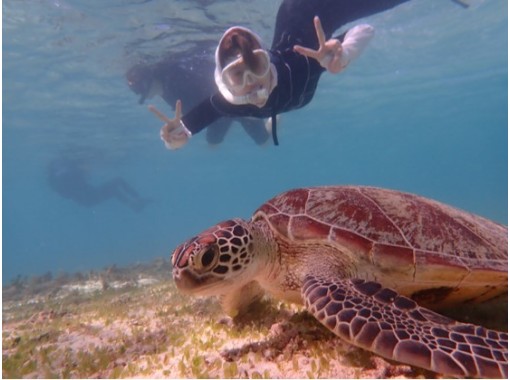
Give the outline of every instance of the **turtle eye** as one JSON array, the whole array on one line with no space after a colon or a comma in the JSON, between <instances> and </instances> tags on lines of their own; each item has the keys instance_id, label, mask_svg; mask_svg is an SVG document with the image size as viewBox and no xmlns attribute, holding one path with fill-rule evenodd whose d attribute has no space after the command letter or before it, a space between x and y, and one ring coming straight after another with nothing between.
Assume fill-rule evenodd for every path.
<instances>
[{"instance_id":1,"label":"turtle eye","mask_svg":"<svg viewBox=\"0 0 510 380\"><path fill-rule=\"evenodd\" d=\"M217 251L213 247L209 247L201 252L198 258L197 263L197 269L204 270L210 269L215 263L216 265L217 257Z\"/></svg>"}]
</instances>

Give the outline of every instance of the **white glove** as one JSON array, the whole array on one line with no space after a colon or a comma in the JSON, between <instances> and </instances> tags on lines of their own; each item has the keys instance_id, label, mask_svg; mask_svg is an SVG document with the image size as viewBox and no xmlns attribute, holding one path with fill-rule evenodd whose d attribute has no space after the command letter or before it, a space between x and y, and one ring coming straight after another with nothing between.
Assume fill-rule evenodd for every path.
<instances>
[{"instance_id":1,"label":"white glove","mask_svg":"<svg viewBox=\"0 0 510 380\"><path fill-rule=\"evenodd\" d=\"M172 120L159 111L155 106L151 105L148 106L149 110L154 113L157 117L165 123L161 128L160 133L160 137L163 141L166 148L174 150L180 148L188 141L192 134L183 123L181 119L181 101L177 99L175 110L175 116Z\"/></svg>"},{"instance_id":2,"label":"white glove","mask_svg":"<svg viewBox=\"0 0 510 380\"><path fill-rule=\"evenodd\" d=\"M342 45L341 64L344 69L349 63L357 58L364 50L374 35L374 29L371 25L365 24L355 26L348 30L341 45Z\"/></svg>"},{"instance_id":3,"label":"white glove","mask_svg":"<svg viewBox=\"0 0 510 380\"><path fill-rule=\"evenodd\" d=\"M315 59L327 70L331 73L337 73L341 71L353 60L360 55L363 50L367 45L374 33L373 27L367 24L355 26L347 32L342 43L337 38L331 38L326 41L324 32L319 17L315 15L314 23L319 44L319 48L315 50L310 48L298 45L294 45L294 51L307 57Z\"/></svg>"},{"instance_id":4,"label":"white glove","mask_svg":"<svg viewBox=\"0 0 510 380\"><path fill-rule=\"evenodd\" d=\"M181 121L178 127L171 130L168 125L165 125L161 128L160 133L161 140L163 141L167 149L175 150L180 148L187 143L192 134L185 126Z\"/></svg>"}]
</instances>

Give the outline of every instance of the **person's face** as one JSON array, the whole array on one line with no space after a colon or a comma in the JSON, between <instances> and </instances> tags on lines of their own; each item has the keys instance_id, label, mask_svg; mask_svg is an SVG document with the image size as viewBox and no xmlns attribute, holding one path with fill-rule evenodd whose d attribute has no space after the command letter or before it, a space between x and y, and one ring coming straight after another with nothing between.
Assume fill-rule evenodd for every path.
<instances>
[{"instance_id":1,"label":"person's face","mask_svg":"<svg viewBox=\"0 0 510 380\"><path fill-rule=\"evenodd\" d=\"M222 73L223 82L227 85L229 89L234 96L247 97L247 101L252 104L262 107L266 103L271 83L271 74L269 56L264 50L259 49L254 51L256 60L254 67L250 68L246 65L242 57L239 57L225 67Z\"/></svg>"}]
</instances>

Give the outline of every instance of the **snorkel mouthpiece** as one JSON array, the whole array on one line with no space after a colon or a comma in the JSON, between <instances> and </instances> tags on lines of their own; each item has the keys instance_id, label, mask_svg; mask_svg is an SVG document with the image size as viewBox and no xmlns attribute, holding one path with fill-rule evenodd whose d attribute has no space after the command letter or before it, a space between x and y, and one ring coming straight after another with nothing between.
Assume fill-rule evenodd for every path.
<instances>
[{"instance_id":1,"label":"snorkel mouthpiece","mask_svg":"<svg viewBox=\"0 0 510 380\"><path fill-rule=\"evenodd\" d=\"M264 88L253 91L244 95L233 95L229 92L230 96L226 99L231 103L237 105L241 105L250 104L255 105L259 107L263 107L267 101L269 97L269 91Z\"/></svg>"},{"instance_id":2,"label":"snorkel mouthpiece","mask_svg":"<svg viewBox=\"0 0 510 380\"><path fill-rule=\"evenodd\" d=\"M267 99L269 95L268 90L264 88L263 89L259 89L256 93L257 97L260 99Z\"/></svg>"}]
</instances>

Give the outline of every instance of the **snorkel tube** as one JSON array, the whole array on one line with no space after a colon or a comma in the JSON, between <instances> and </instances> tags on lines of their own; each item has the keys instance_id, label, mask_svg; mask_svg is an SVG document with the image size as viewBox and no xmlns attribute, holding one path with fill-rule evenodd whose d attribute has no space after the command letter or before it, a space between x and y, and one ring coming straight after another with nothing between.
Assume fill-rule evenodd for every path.
<instances>
[{"instance_id":1,"label":"snorkel tube","mask_svg":"<svg viewBox=\"0 0 510 380\"><path fill-rule=\"evenodd\" d=\"M135 94L140 95L139 104L143 104L147 97L150 91L153 81L154 74L152 69L147 65L142 64L138 64L133 67L126 73L126 77L128 84L130 88Z\"/></svg>"}]
</instances>

